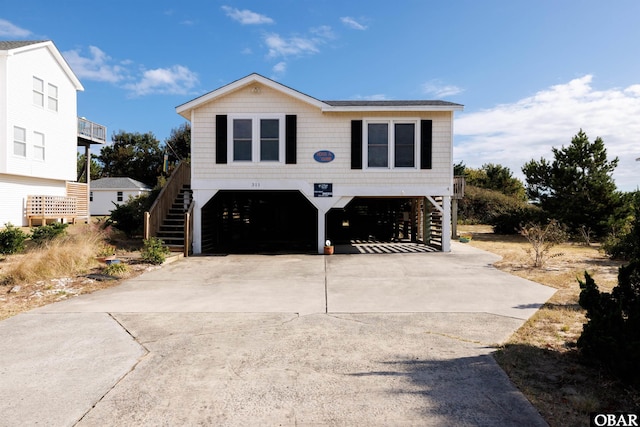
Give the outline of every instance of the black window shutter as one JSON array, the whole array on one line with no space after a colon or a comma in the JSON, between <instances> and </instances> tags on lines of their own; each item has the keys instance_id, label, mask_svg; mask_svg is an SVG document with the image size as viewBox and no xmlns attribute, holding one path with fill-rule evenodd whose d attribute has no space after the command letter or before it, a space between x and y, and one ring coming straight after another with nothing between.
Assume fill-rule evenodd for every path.
<instances>
[{"instance_id":1,"label":"black window shutter","mask_svg":"<svg viewBox=\"0 0 640 427\"><path fill-rule=\"evenodd\" d=\"M285 164L297 164L297 115L286 115L285 120Z\"/></svg>"},{"instance_id":2,"label":"black window shutter","mask_svg":"<svg viewBox=\"0 0 640 427\"><path fill-rule=\"evenodd\" d=\"M227 164L227 115L216 115L216 139L215 143L216 149L216 163L221 164Z\"/></svg>"},{"instance_id":3,"label":"black window shutter","mask_svg":"<svg viewBox=\"0 0 640 427\"><path fill-rule=\"evenodd\" d=\"M420 131L421 139L420 162L420 169L432 169L432 156L433 152L432 131L432 120L421 120L421 133Z\"/></svg>"},{"instance_id":4,"label":"black window shutter","mask_svg":"<svg viewBox=\"0 0 640 427\"><path fill-rule=\"evenodd\" d=\"M363 120L351 120L351 169L362 169L362 161L363 131Z\"/></svg>"}]
</instances>

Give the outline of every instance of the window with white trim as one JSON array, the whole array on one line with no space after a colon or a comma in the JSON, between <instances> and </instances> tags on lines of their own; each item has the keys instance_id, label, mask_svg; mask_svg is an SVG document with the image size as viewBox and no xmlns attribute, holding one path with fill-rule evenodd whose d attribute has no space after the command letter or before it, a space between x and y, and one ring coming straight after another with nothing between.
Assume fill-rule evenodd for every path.
<instances>
[{"instance_id":1,"label":"window with white trim","mask_svg":"<svg viewBox=\"0 0 640 427\"><path fill-rule=\"evenodd\" d=\"M33 79L33 104L40 107L44 107L44 81L34 76Z\"/></svg>"},{"instance_id":2,"label":"window with white trim","mask_svg":"<svg viewBox=\"0 0 640 427\"><path fill-rule=\"evenodd\" d=\"M21 157L26 157L26 146L27 148L26 139L26 129L14 126L14 131L13 154Z\"/></svg>"},{"instance_id":3,"label":"window with white trim","mask_svg":"<svg viewBox=\"0 0 640 427\"><path fill-rule=\"evenodd\" d=\"M58 87L49 83L48 86L48 109L54 111L58 112Z\"/></svg>"},{"instance_id":4,"label":"window with white trim","mask_svg":"<svg viewBox=\"0 0 640 427\"><path fill-rule=\"evenodd\" d=\"M229 116L230 126L228 126L228 153L230 162L284 162L284 145L285 121L283 115L254 115L252 116Z\"/></svg>"},{"instance_id":5,"label":"window with white trim","mask_svg":"<svg viewBox=\"0 0 640 427\"><path fill-rule=\"evenodd\" d=\"M34 150L33 155L34 159L45 161L45 135L42 133L33 131L33 142Z\"/></svg>"},{"instance_id":6,"label":"window with white trim","mask_svg":"<svg viewBox=\"0 0 640 427\"><path fill-rule=\"evenodd\" d=\"M367 168L416 168L418 156L418 120L393 119L371 119L365 121L363 140L363 149L364 163Z\"/></svg>"}]
</instances>

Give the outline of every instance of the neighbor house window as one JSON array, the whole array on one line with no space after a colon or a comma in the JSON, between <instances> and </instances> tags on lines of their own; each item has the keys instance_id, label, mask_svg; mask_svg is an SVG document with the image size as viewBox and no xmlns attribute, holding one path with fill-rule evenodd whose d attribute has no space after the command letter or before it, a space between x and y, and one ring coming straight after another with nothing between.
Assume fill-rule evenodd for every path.
<instances>
[{"instance_id":1,"label":"neighbor house window","mask_svg":"<svg viewBox=\"0 0 640 427\"><path fill-rule=\"evenodd\" d=\"M33 104L41 107L44 107L44 81L34 76L33 79Z\"/></svg>"},{"instance_id":2,"label":"neighbor house window","mask_svg":"<svg viewBox=\"0 0 640 427\"><path fill-rule=\"evenodd\" d=\"M282 162L284 157L284 117L264 116L253 116L251 117L231 117L231 126L228 127L230 133L228 139L230 146L228 151L231 156L231 160L235 162Z\"/></svg>"},{"instance_id":3,"label":"neighbor house window","mask_svg":"<svg viewBox=\"0 0 640 427\"><path fill-rule=\"evenodd\" d=\"M363 138L365 162L368 168L415 168L417 155L417 121L413 120L376 120L367 120L364 129L365 134Z\"/></svg>"},{"instance_id":4,"label":"neighbor house window","mask_svg":"<svg viewBox=\"0 0 640 427\"><path fill-rule=\"evenodd\" d=\"M56 111L57 113L58 109L58 90L57 86L50 84L48 84L48 106L49 110Z\"/></svg>"},{"instance_id":5,"label":"neighbor house window","mask_svg":"<svg viewBox=\"0 0 640 427\"><path fill-rule=\"evenodd\" d=\"M33 141L34 151L33 155L35 160L45 160L45 137L43 133L37 132L33 132Z\"/></svg>"},{"instance_id":6,"label":"neighbor house window","mask_svg":"<svg viewBox=\"0 0 640 427\"><path fill-rule=\"evenodd\" d=\"M124 192L121 191L117 192L117 200L118 202L122 202L123 200L123 193Z\"/></svg>"},{"instance_id":7,"label":"neighbor house window","mask_svg":"<svg viewBox=\"0 0 640 427\"><path fill-rule=\"evenodd\" d=\"M14 133L13 154L21 157L26 157L26 129L18 127L14 127Z\"/></svg>"},{"instance_id":8,"label":"neighbor house window","mask_svg":"<svg viewBox=\"0 0 640 427\"><path fill-rule=\"evenodd\" d=\"M89 196L89 201L92 202L93 200L93 193L91 190Z\"/></svg>"}]
</instances>

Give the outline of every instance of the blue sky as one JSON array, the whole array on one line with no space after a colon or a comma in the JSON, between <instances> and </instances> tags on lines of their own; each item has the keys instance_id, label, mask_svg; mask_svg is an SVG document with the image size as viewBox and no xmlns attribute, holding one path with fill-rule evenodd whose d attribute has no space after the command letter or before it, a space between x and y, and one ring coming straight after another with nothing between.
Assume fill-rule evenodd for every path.
<instances>
[{"instance_id":1,"label":"blue sky","mask_svg":"<svg viewBox=\"0 0 640 427\"><path fill-rule=\"evenodd\" d=\"M152 132L161 142L184 120L175 113L175 107L254 71L321 100L377 99L440 99L465 104L464 112L456 113L454 159L474 168L486 163L501 163L522 179L521 166L532 158L551 157L551 148L568 144L581 127L592 140L602 136L610 158L621 158L614 177L619 189L631 192L640 184L640 125L640 1L629 0L605 2L588 0L490 1L464 0L452 1L404 0L392 1L298 0L246 1L224 0L128 0L93 1L3 0L0 10L0 40L53 40L85 87L78 97L78 114L107 126L109 131Z\"/></svg>"}]
</instances>

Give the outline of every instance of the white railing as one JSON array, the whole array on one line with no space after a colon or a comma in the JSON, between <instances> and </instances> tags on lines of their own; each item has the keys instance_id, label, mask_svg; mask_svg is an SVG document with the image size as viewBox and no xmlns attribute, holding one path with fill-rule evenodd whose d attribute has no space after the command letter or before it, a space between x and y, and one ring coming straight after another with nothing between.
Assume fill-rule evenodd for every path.
<instances>
[{"instance_id":1,"label":"white railing","mask_svg":"<svg viewBox=\"0 0 640 427\"><path fill-rule=\"evenodd\" d=\"M84 118L78 117L78 136L85 139L100 143L106 143L106 127L90 121Z\"/></svg>"}]
</instances>

